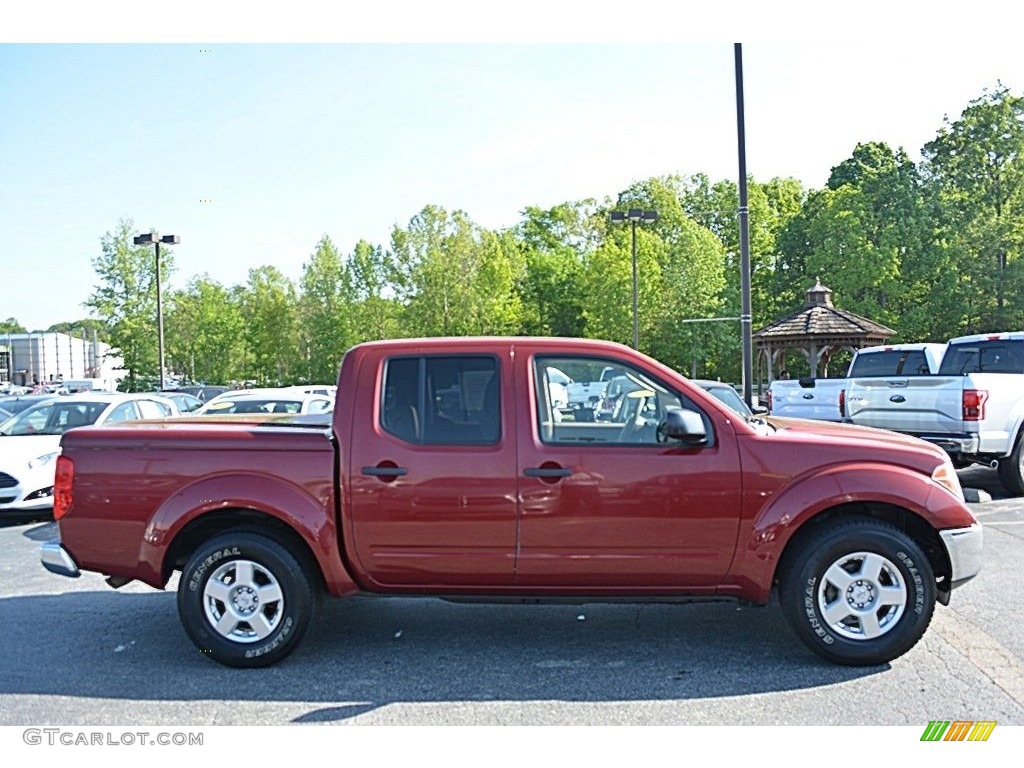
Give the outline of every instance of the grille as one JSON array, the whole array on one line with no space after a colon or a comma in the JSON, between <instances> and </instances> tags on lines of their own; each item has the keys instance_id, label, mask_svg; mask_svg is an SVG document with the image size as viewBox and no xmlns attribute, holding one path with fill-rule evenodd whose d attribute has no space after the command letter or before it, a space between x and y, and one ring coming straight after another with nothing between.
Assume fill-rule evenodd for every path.
<instances>
[{"instance_id":1,"label":"grille","mask_svg":"<svg viewBox=\"0 0 1024 768\"><path fill-rule=\"evenodd\" d=\"M0 472L0 489L5 488L10 488L18 485L18 480L6 473Z\"/></svg>"}]
</instances>

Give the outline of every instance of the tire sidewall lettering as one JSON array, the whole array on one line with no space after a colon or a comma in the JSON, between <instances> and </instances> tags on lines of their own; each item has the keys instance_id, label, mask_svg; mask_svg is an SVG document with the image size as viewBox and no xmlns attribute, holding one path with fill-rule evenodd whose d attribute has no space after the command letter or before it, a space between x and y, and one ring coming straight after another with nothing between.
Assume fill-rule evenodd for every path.
<instances>
[{"instance_id":1,"label":"tire sidewall lettering","mask_svg":"<svg viewBox=\"0 0 1024 768\"><path fill-rule=\"evenodd\" d=\"M194 592L199 591L204 581L205 575L212 566L227 558L240 556L242 551L237 547L226 547L215 552L208 556L195 568L190 577L189 582L189 591Z\"/></svg>"},{"instance_id":2,"label":"tire sidewall lettering","mask_svg":"<svg viewBox=\"0 0 1024 768\"><path fill-rule=\"evenodd\" d=\"M258 648L248 649L244 654L247 659L257 658L273 651L281 645L288 637L292 633L294 623L291 616L287 616L273 638L270 642Z\"/></svg>"},{"instance_id":3,"label":"tire sidewall lettering","mask_svg":"<svg viewBox=\"0 0 1024 768\"><path fill-rule=\"evenodd\" d=\"M916 615L920 616L924 614L925 610L925 592L924 583L919 569L915 564L912 558L903 551L897 551L896 556L909 575L909 584L913 584L914 603L913 610Z\"/></svg>"}]
</instances>

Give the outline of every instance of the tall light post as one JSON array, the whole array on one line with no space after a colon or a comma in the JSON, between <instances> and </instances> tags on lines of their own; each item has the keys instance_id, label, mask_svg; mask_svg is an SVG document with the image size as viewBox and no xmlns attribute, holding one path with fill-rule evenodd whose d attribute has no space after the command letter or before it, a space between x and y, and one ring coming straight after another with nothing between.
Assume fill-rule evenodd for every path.
<instances>
[{"instance_id":1,"label":"tall light post","mask_svg":"<svg viewBox=\"0 0 1024 768\"><path fill-rule=\"evenodd\" d=\"M658 217L657 211L632 208L626 212L614 211L610 212L610 221L615 222L629 221L631 225L632 243L632 345L634 349L638 349L639 343L638 309L638 277L636 227L638 222L655 222Z\"/></svg>"},{"instance_id":2,"label":"tall light post","mask_svg":"<svg viewBox=\"0 0 1024 768\"><path fill-rule=\"evenodd\" d=\"M176 235L165 235L160 237L154 232L133 237L134 245L146 245L153 244L155 248L157 310L159 368L159 388L161 392L165 387L164 360L164 344L161 276L160 243L171 245L180 243L180 237Z\"/></svg>"}]
</instances>

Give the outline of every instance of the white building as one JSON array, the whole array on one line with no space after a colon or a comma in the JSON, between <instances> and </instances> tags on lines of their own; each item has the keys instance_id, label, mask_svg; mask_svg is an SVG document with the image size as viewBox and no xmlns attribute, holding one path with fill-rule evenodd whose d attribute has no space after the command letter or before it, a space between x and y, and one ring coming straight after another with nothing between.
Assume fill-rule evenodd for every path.
<instances>
[{"instance_id":1,"label":"white building","mask_svg":"<svg viewBox=\"0 0 1024 768\"><path fill-rule=\"evenodd\" d=\"M35 333L0 334L0 382L7 381L19 386L31 386L37 383L57 382L69 379L100 379L106 389L116 389L117 382L128 373L122 369L123 362L120 358L109 354L110 346L94 339L89 340L57 332Z\"/></svg>"}]
</instances>

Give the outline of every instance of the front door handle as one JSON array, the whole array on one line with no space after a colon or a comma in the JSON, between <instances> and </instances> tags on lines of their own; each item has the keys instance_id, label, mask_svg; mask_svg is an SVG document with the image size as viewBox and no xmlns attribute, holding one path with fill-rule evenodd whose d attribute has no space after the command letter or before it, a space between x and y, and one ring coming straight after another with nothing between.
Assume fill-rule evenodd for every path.
<instances>
[{"instance_id":1,"label":"front door handle","mask_svg":"<svg viewBox=\"0 0 1024 768\"><path fill-rule=\"evenodd\" d=\"M524 474L529 477L550 478L558 478L571 476L572 472L569 468L534 467L525 469Z\"/></svg>"}]
</instances>

